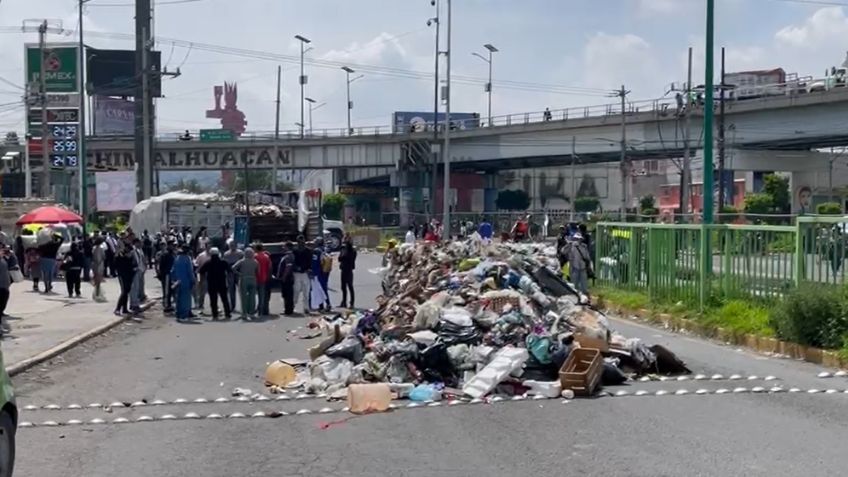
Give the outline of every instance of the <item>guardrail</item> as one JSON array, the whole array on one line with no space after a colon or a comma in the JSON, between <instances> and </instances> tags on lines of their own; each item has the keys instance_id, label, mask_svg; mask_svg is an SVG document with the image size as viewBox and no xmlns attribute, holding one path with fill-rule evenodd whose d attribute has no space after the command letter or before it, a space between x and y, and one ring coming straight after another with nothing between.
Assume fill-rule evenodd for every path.
<instances>
[{"instance_id":1,"label":"guardrail","mask_svg":"<svg viewBox=\"0 0 848 477\"><path fill-rule=\"evenodd\" d=\"M455 119L451 121L452 130L470 130L484 128L492 128L551 122L566 122L570 120L605 117L617 117L621 115L621 103L606 104L534 111L493 116L490 123L486 117L479 117L468 119ZM307 129L301 134L300 129L280 131L279 138L283 140L309 140L331 138L389 136L410 136L415 134L432 133L434 127L441 131L444 127L443 122L436 125L430 123L398 127L397 125L381 125L346 128L335 128ZM847 84L830 78L820 79L805 78L778 84L756 86L762 91L762 96L739 98L731 95L724 100L729 103L743 103L766 102L778 97L808 94L824 94L835 89L844 89ZM682 112L687 106L675 97L626 102L625 114L630 115L644 113L650 113L657 117L665 117ZM253 131L240 135L238 141L274 141L276 136L273 131ZM173 142L184 141L185 132L175 132L157 135L157 140L164 142ZM703 98L698 98L688 105L696 110L703 110ZM192 142L199 139L199 131L189 131ZM119 136L91 138L95 140L126 139ZM714 106L720 103L716 96Z\"/></svg>"},{"instance_id":2,"label":"guardrail","mask_svg":"<svg viewBox=\"0 0 848 477\"><path fill-rule=\"evenodd\" d=\"M794 226L717 224L705 225L671 224L645 224L602 222L597 224L595 236L596 283L617 288L648 293L652 300L697 303L702 308L712 300L737 298L767 300L779 299L803 282L825 285L845 285L847 273L845 263L848 256L848 217L799 217Z\"/></svg>"}]
</instances>

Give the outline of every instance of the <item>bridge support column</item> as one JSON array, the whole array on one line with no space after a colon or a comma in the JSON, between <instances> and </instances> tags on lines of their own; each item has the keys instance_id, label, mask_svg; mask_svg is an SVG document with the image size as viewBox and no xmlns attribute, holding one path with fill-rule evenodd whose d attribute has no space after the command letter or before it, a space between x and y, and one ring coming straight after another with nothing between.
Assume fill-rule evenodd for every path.
<instances>
[{"instance_id":1,"label":"bridge support column","mask_svg":"<svg viewBox=\"0 0 848 477\"><path fill-rule=\"evenodd\" d=\"M499 190L499 182L500 176L496 173L489 172L484 177L484 213L491 213L497 211L496 201Z\"/></svg>"}]
</instances>

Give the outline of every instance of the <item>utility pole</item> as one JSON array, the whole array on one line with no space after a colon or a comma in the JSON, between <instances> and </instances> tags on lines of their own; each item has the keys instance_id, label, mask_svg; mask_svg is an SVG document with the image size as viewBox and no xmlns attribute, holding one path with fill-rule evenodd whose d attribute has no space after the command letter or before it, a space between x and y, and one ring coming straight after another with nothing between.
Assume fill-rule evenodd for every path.
<instances>
[{"instance_id":1,"label":"utility pole","mask_svg":"<svg viewBox=\"0 0 848 477\"><path fill-rule=\"evenodd\" d=\"M41 191L41 197L46 198L51 195L51 152L49 146L47 119L47 103L46 70L45 65L47 54L46 44L47 22L45 19L39 27L39 52L40 62L39 85L39 99L41 103L41 126L42 160Z\"/></svg>"},{"instance_id":2,"label":"utility pole","mask_svg":"<svg viewBox=\"0 0 848 477\"><path fill-rule=\"evenodd\" d=\"M614 94L620 97L621 103L621 142L620 159L621 181L621 214L622 220L626 220L627 202L627 183L629 176L629 169L627 161L626 152L626 96L630 93L623 84L619 90Z\"/></svg>"},{"instance_id":3,"label":"utility pole","mask_svg":"<svg viewBox=\"0 0 848 477\"><path fill-rule=\"evenodd\" d=\"M342 67L346 74L346 88L347 110L347 134L352 136L351 119L351 114L353 106L350 97L350 85L351 83L350 74L354 72L354 70L346 66Z\"/></svg>"},{"instance_id":4,"label":"utility pole","mask_svg":"<svg viewBox=\"0 0 848 477\"><path fill-rule=\"evenodd\" d=\"M691 185L691 162L690 139L690 120L692 101L691 102L692 82L693 54L693 48L689 46L688 53L688 63L687 82L685 90L686 95L685 99L684 120L684 153L681 186L680 204L681 212L685 221L690 209Z\"/></svg>"},{"instance_id":5,"label":"utility pole","mask_svg":"<svg viewBox=\"0 0 848 477\"><path fill-rule=\"evenodd\" d=\"M271 191L276 193L277 183L277 173L278 175L277 167L280 120L281 92L281 65L278 65L277 72L276 97L275 127L274 140L274 151L271 186Z\"/></svg>"},{"instance_id":6,"label":"utility pole","mask_svg":"<svg viewBox=\"0 0 848 477\"><path fill-rule=\"evenodd\" d=\"M84 231L88 220L88 188L86 144L86 83L85 79L86 67L86 59L84 41L84 24L83 7L89 0L79 0L78 4L79 22L78 70L80 98L79 119L78 146L79 190L79 208L80 214L83 219L83 225Z\"/></svg>"},{"instance_id":7,"label":"utility pole","mask_svg":"<svg viewBox=\"0 0 848 477\"><path fill-rule=\"evenodd\" d=\"M440 39L440 8L441 0L431 0L431 4L434 4L436 8L436 16L427 21L428 27L431 23L435 23L435 42L434 65L434 85L433 134L433 145L438 144L438 119L440 90L439 73ZM431 152L432 171L432 175L430 187L430 200L429 211L431 216L435 216L435 197L438 174L438 157L436 152Z\"/></svg>"},{"instance_id":8,"label":"utility pole","mask_svg":"<svg viewBox=\"0 0 848 477\"><path fill-rule=\"evenodd\" d=\"M301 140L304 136L304 127L305 121L304 114L304 105L305 93L304 89L308 80L304 72L304 55L306 51L306 44L311 43L311 40L301 35L295 35L295 38L301 42L300 62L300 74L299 78L300 90L300 134Z\"/></svg>"},{"instance_id":9,"label":"utility pole","mask_svg":"<svg viewBox=\"0 0 848 477\"><path fill-rule=\"evenodd\" d=\"M152 13L150 0L136 0L135 4L136 36L136 78L140 78L136 85L136 90L134 95L136 120L135 149L134 147L136 169L137 197L139 201L149 198L152 194L152 163L150 159L151 153L151 100L149 78L150 78L149 55L151 44Z\"/></svg>"},{"instance_id":10,"label":"utility pole","mask_svg":"<svg viewBox=\"0 0 848 477\"><path fill-rule=\"evenodd\" d=\"M704 224L713 224L713 200L707 200L708 194L711 195L713 190L713 130L714 108L713 101L714 89L714 14L715 0L706 0L706 30L705 79L704 83L705 87L704 124L703 128L704 132L703 199L702 215Z\"/></svg>"},{"instance_id":11,"label":"utility pole","mask_svg":"<svg viewBox=\"0 0 848 477\"><path fill-rule=\"evenodd\" d=\"M568 219L572 222L574 221L575 211L576 194L575 183L576 183L575 178L576 152L575 153L576 145L576 137L572 136L571 161L570 173L571 177L571 187L570 200L571 204L570 219Z\"/></svg>"},{"instance_id":12,"label":"utility pole","mask_svg":"<svg viewBox=\"0 0 848 477\"><path fill-rule=\"evenodd\" d=\"M446 83L445 94L446 98L445 111L445 123L443 157L444 159L443 197L443 237L450 237L450 220L451 216L450 205L450 163L451 159L450 154L450 120L451 94L450 90L451 84L451 59L450 55L451 43L451 0L447 0L447 42L445 54L446 58Z\"/></svg>"},{"instance_id":13,"label":"utility pole","mask_svg":"<svg viewBox=\"0 0 848 477\"><path fill-rule=\"evenodd\" d=\"M719 185L718 202L718 212L720 214L725 205L725 148L725 80L725 48L721 47L720 98L720 106L718 136L719 158L719 165L718 170L719 174L718 181Z\"/></svg>"}]
</instances>

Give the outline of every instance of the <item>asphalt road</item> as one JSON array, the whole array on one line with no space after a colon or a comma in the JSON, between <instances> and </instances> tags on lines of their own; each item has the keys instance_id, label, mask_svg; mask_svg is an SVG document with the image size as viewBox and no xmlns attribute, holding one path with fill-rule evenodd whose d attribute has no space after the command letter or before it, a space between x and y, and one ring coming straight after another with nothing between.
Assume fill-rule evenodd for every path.
<instances>
[{"instance_id":1,"label":"asphalt road","mask_svg":"<svg viewBox=\"0 0 848 477\"><path fill-rule=\"evenodd\" d=\"M99 477L126 476L383 476L604 475L610 476L717 475L841 475L844 471L844 446L848 439L848 394L770 393L732 392L735 387L848 389L848 378L818 379L818 366L766 357L625 322L614 323L625 335L642 337L650 343L662 343L679 354L697 374L742 375L742 380L640 382L607 390L630 392L630 396L567 401L561 399L400 409L387 413L356 417L344 412L318 413L323 408L340 409L345 403L329 403L322 399L290 399L283 401L207 403L172 403L178 399L229 397L234 386L262 390L261 377L267 362L281 357L305 357L310 341L289 337L288 330L304 325L306 318L280 318L258 323L209 323L184 326L152 314L144 324L123 326L15 379L20 406L58 404L66 409L22 411L21 420L34 422L80 420L85 424L21 429L18 434L18 477L75 476ZM379 287L377 278L366 270L378 265L379 256L362 254L357 272L359 304L371 305ZM131 401L163 399L170 404L127 408L67 410L67 405ZM245 418L160 420L163 415L184 416L187 412L199 415L243 413ZM290 414L276 419L250 416L256 412L284 411ZM155 422L112 423L116 419L137 420L141 415L157 418ZM633 396L636 390L651 391L647 396ZM673 395L679 389L688 389L689 395ZM308 415L295 415L304 408L314 412ZM98 417L105 424L86 424ZM709 395L694 394L699 389L709 390ZM730 392L714 394L721 387Z\"/></svg>"}]
</instances>

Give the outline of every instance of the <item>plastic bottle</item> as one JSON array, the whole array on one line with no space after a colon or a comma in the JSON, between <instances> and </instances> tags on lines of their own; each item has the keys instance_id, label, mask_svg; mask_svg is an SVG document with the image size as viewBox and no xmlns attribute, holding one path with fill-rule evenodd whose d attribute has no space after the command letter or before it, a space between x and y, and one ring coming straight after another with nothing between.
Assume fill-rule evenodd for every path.
<instances>
[{"instance_id":1,"label":"plastic bottle","mask_svg":"<svg viewBox=\"0 0 848 477\"><path fill-rule=\"evenodd\" d=\"M388 384L384 383L371 383L367 384L353 384L348 387L348 406L351 412L357 414L362 414L374 412L382 412L387 410L392 400L391 390Z\"/></svg>"}]
</instances>

